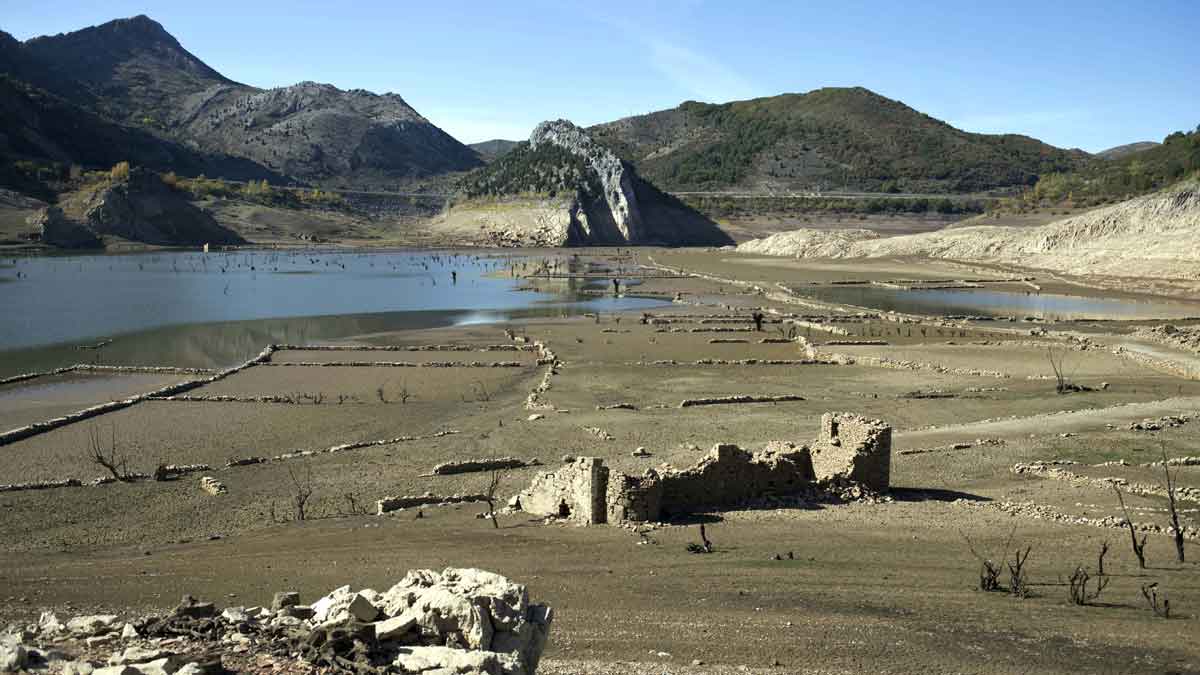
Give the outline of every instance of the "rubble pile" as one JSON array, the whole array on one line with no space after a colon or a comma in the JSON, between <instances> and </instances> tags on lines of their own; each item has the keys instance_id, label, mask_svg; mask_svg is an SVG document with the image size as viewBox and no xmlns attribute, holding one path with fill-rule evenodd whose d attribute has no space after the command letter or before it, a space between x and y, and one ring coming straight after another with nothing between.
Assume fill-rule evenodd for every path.
<instances>
[{"instance_id":1,"label":"rubble pile","mask_svg":"<svg viewBox=\"0 0 1200 675\"><path fill-rule=\"evenodd\" d=\"M1160 431L1166 428L1173 428L1185 425L1192 419L1187 415L1175 416L1177 415L1169 415L1154 419L1145 419L1141 421L1129 423L1128 429L1136 431Z\"/></svg>"},{"instance_id":2,"label":"rubble pile","mask_svg":"<svg viewBox=\"0 0 1200 675\"><path fill-rule=\"evenodd\" d=\"M125 620L116 615L79 616L63 622L47 611L35 625L11 627L0 636L0 672L44 671L99 675L197 675L232 672L435 673L462 675L533 675L546 643L553 614L548 606L530 603L526 588L499 575L476 569L447 568L443 571L414 570L385 592L342 586L309 605L301 605L298 592L276 593L271 607L228 607L220 611L212 604L187 596L170 614Z\"/></svg>"}]
</instances>

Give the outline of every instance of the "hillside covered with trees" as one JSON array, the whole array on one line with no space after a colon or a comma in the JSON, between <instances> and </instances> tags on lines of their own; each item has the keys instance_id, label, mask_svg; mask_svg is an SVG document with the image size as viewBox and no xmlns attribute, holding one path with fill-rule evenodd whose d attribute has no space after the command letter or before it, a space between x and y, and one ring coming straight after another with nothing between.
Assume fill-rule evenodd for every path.
<instances>
[{"instance_id":1,"label":"hillside covered with trees","mask_svg":"<svg viewBox=\"0 0 1200 675\"><path fill-rule=\"evenodd\" d=\"M675 108L591 127L593 137L636 165L642 174L670 191L780 188L791 190L851 190L917 193L960 193L1012 189L1032 185L1045 173L1075 171L1091 160L1083 151L1060 149L1025 136L976 134L962 131L898 102L859 87L819 89L805 94L791 94L720 104L686 102Z\"/></svg>"}]
</instances>

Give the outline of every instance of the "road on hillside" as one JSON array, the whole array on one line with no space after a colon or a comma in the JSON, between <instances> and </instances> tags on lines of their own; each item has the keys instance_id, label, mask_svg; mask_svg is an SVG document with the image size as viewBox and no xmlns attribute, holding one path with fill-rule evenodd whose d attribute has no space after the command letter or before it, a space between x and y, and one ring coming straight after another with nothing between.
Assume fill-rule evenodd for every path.
<instances>
[{"instance_id":1,"label":"road on hillside","mask_svg":"<svg viewBox=\"0 0 1200 675\"><path fill-rule=\"evenodd\" d=\"M993 195L979 194L890 193L854 192L830 192L774 191L770 192L736 191L679 191L667 193L676 197L720 197L736 199L778 198L856 199L873 198L896 199L940 199L963 200L997 198ZM345 195L362 195L367 196L440 199L448 199L455 195L451 193L413 192L396 192L380 190L362 190L335 188L319 188L330 192L334 192ZM272 185L273 188L301 191L314 189L310 187ZM221 182L233 185L245 185L245 181L225 180Z\"/></svg>"}]
</instances>

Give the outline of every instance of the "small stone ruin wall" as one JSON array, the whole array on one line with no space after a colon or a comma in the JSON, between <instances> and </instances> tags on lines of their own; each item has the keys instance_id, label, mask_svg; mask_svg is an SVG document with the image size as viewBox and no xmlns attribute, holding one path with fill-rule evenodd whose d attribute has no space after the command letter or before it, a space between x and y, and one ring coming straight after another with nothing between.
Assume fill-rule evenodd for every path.
<instances>
[{"instance_id":1,"label":"small stone ruin wall","mask_svg":"<svg viewBox=\"0 0 1200 675\"><path fill-rule=\"evenodd\" d=\"M598 524L606 522L607 489L609 480L609 470L600 458L580 457L556 471L538 475L529 487L518 495L522 510L533 514L566 518L586 524Z\"/></svg>"},{"instance_id":2,"label":"small stone ruin wall","mask_svg":"<svg viewBox=\"0 0 1200 675\"><path fill-rule=\"evenodd\" d=\"M887 491L890 478L891 428L887 424L848 413L829 413L823 416L821 436L810 446L795 446L789 443L773 443L761 452L749 452L730 444L716 444L705 458L686 470L648 470L639 477L610 471L600 458L580 457L553 472L540 474L518 497L521 509L534 515L564 518L583 524L646 522L705 509L734 507L766 497L780 497L797 494L822 483L853 482L876 491Z\"/></svg>"},{"instance_id":3,"label":"small stone ruin wall","mask_svg":"<svg viewBox=\"0 0 1200 675\"><path fill-rule=\"evenodd\" d=\"M834 413L823 414L820 436L810 448L812 467L818 481L844 480L860 484L878 491L887 490L890 483L891 427L879 420L872 420L850 413Z\"/></svg>"},{"instance_id":4,"label":"small stone ruin wall","mask_svg":"<svg viewBox=\"0 0 1200 675\"><path fill-rule=\"evenodd\" d=\"M756 453L747 452L732 444L718 444L712 448L709 455L689 469L664 473L661 479L662 485L661 515L673 515L691 512L700 507L726 507L735 506L760 497L794 494L813 484L814 474L807 450L801 447L786 453L778 453L772 450Z\"/></svg>"},{"instance_id":5,"label":"small stone ruin wall","mask_svg":"<svg viewBox=\"0 0 1200 675\"><path fill-rule=\"evenodd\" d=\"M652 470L648 470L641 476L632 476L620 473L612 474L609 479L606 494L606 522L612 523L633 522L650 522L660 519L663 494L663 484L658 474Z\"/></svg>"}]
</instances>

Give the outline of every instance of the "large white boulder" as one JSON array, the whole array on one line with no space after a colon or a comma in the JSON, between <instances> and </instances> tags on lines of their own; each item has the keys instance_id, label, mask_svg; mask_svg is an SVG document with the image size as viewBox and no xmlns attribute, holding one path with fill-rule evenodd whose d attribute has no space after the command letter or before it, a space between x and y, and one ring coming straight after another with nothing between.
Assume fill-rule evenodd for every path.
<instances>
[{"instance_id":1,"label":"large white boulder","mask_svg":"<svg viewBox=\"0 0 1200 675\"><path fill-rule=\"evenodd\" d=\"M454 646L509 655L517 659L525 671L533 673L546 643L552 614L548 607L530 604L526 587L497 574L477 569L448 568L440 573L429 570L412 571L379 598L386 616L411 618L420 634L421 643L429 645Z\"/></svg>"}]
</instances>

